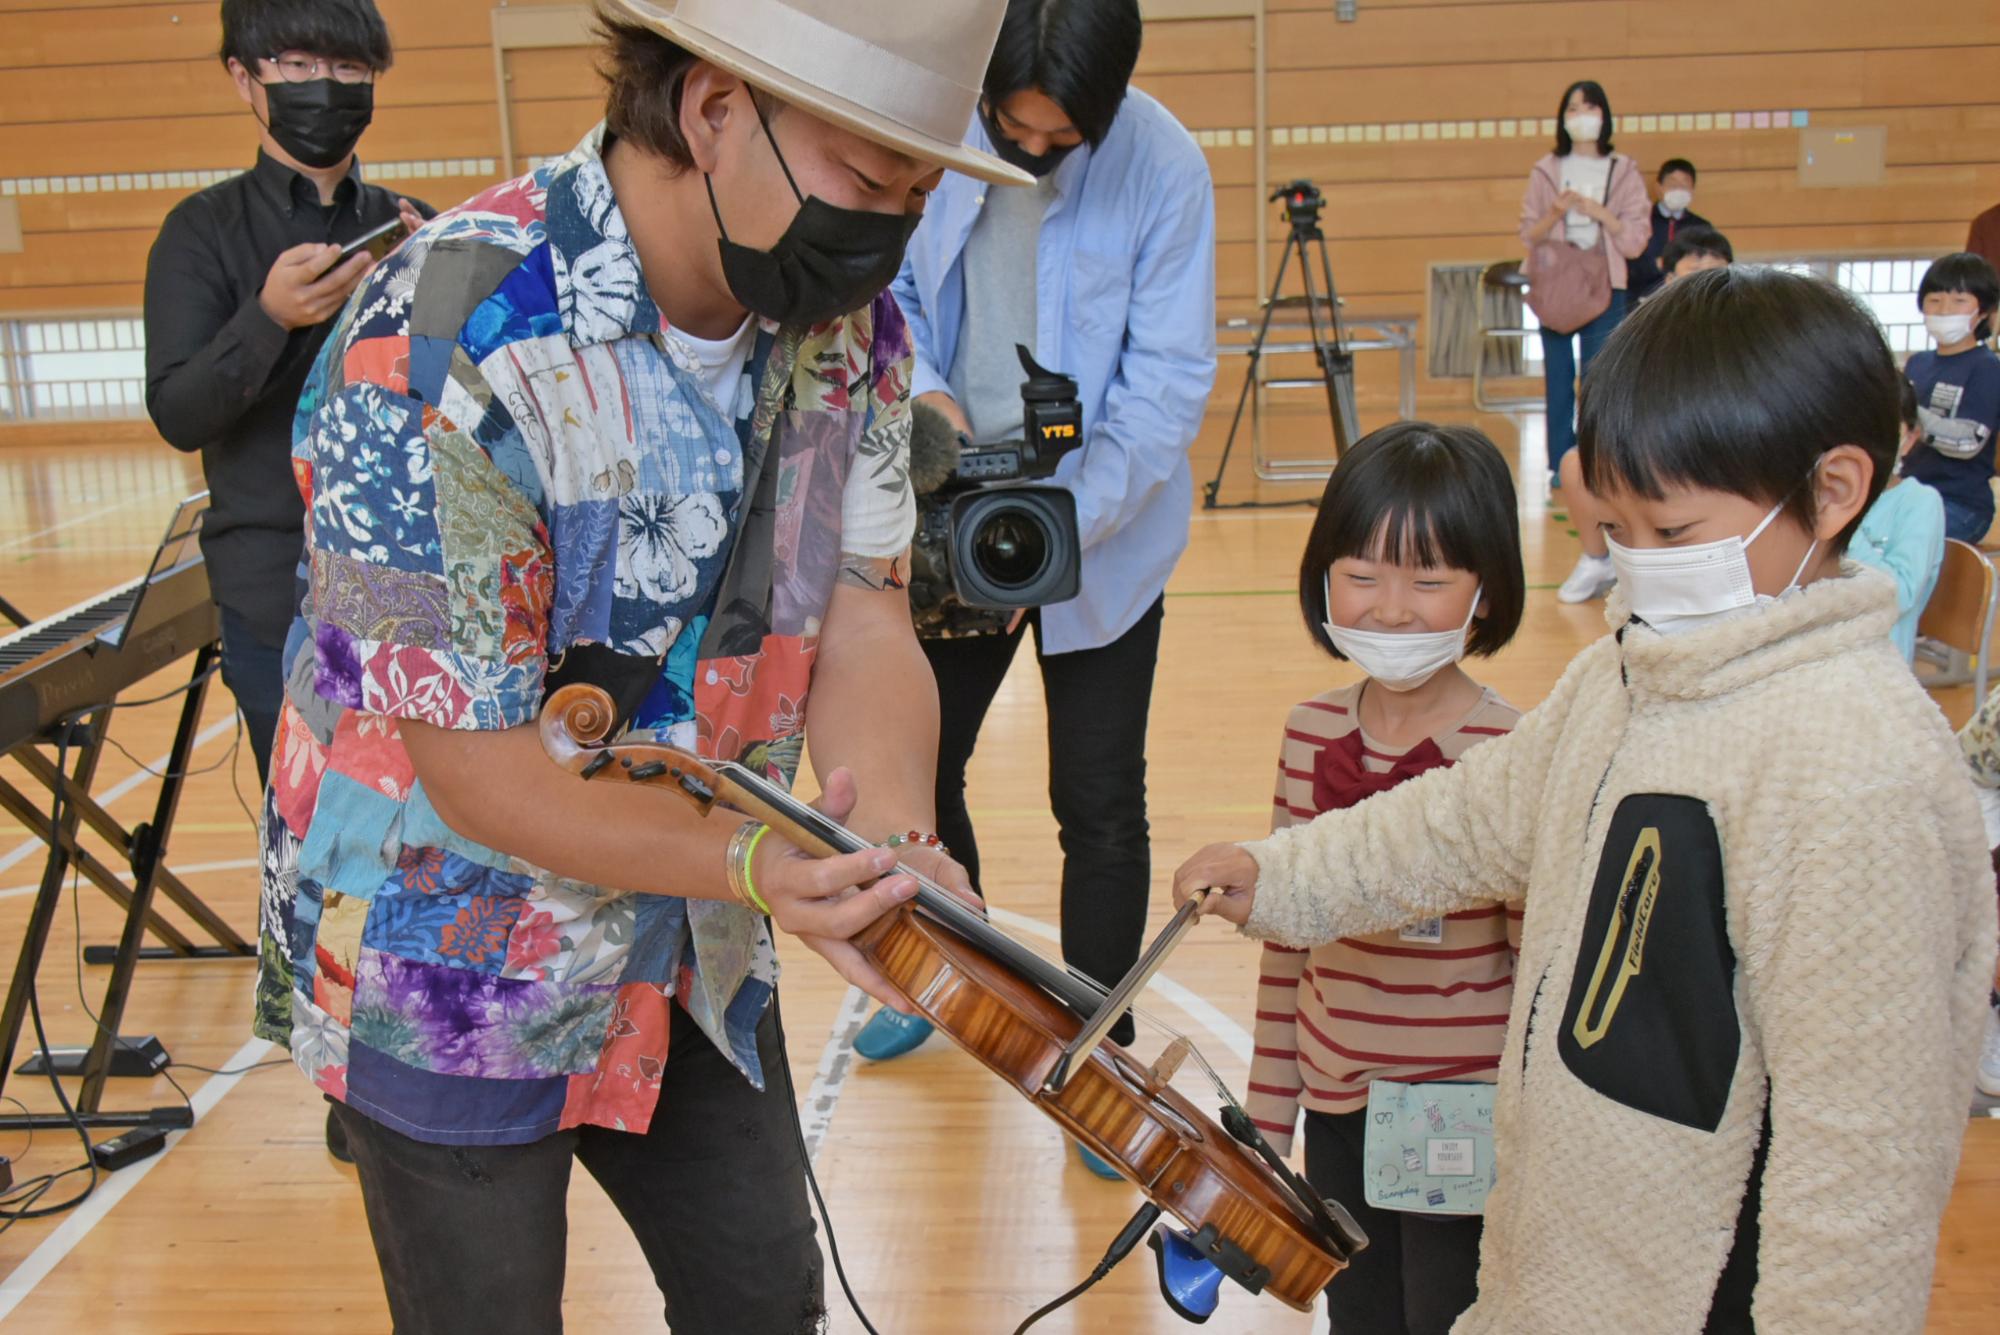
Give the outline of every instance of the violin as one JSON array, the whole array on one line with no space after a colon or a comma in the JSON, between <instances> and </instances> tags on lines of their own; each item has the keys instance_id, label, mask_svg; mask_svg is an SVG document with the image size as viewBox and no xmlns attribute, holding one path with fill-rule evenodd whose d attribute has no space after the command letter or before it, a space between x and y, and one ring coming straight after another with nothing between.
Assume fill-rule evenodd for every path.
<instances>
[{"instance_id":1,"label":"violin","mask_svg":"<svg viewBox=\"0 0 2000 1335\"><path fill-rule=\"evenodd\" d=\"M1179 1038L1150 1066L1101 1037L1145 980L1139 970L1113 994L1053 963L994 927L958 896L899 863L897 871L918 881L918 892L852 940L862 953L935 1027L1138 1187L1152 1204L1183 1221L1190 1231L1180 1239L1241 1285L1304 1312L1367 1239L1337 1203L1324 1201L1274 1153L1218 1079L1227 1131L1168 1083L1191 1046ZM561 766L591 781L657 785L677 792L706 815L722 805L765 823L802 851L825 857L871 849L872 842L832 821L759 772L732 762L706 761L653 740L605 742L616 716L610 696L596 686L572 683L557 690L546 703L539 726L544 749ZM1193 921L1186 909L1171 934Z\"/></svg>"}]
</instances>

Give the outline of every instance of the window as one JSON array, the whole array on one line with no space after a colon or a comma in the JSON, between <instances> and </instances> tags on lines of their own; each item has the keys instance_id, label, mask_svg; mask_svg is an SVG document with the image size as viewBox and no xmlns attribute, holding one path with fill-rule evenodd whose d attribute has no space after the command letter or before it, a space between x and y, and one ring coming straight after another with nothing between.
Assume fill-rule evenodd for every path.
<instances>
[{"instance_id":1,"label":"window","mask_svg":"<svg viewBox=\"0 0 2000 1335\"><path fill-rule=\"evenodd\" d=\"M136 315L118 314L95 317L43 318L28 317L0 321L0 423L143 417L144 413L144 376L143 323Z\"/></svg>"},{"instance_id":2,"label":"window","mask_svg":"<svg viewBox=\"0 0 2000 1335\"><path fill-rule=\"evenodd\" d=\"M1862 299L1882 327L1889 346L1899 359L1930 346L1917 296L1918 285L1933 256L1867 259L1826 256L1748 260L1743 262L1761 264L1790 272L1827 278ZM1539 374L1542 365L1541 340L1537 337L1522 340L1529 370ZM1533 312L1524 307L1523 328L1539 328Z\"/></svg>"}]
</instances>

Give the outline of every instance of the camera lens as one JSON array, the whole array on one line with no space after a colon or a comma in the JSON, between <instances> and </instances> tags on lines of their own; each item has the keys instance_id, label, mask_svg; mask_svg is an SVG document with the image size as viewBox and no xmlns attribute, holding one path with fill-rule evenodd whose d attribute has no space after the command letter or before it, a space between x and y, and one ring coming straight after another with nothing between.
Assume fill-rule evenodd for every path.
<instances>
[{"instance_id":1,"label":"camera lens","mask_svg":"<svg viewBox=\"0 0 2000 1335\"><path fill-rule=\"evenodd\" d=\"M954 595L967 607L1009 609L1041 606L1075 597L1080 579L1081 553L1073 496L1061 487L1037 485L1011 485L969 492L952 499L950 515L950 576Z\"/></svg>"},{"instance_id":2,"label":"camera lens","mask_svg":"<svg viewBox=\"0 0 2000 1335\"><path fill-rule=\"evenodd\" d=\"M973 554L982 574L995 585L1009 589L1025 588L1035 580L1047 564L1050 535L1041 517L1018 511L1003 511L994 515L979 530L973 541Z\"/></svg>"}]
</instances>

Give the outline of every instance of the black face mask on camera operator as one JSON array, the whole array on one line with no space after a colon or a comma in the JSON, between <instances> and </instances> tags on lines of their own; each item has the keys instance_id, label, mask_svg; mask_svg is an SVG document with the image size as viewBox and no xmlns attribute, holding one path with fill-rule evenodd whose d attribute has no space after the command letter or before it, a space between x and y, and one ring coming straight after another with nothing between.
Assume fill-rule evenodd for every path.
<instances>
[{"instance_id":1,"label":"black face mask on camera operator","mask_svg":"<svg viewBox=\"0 0 2000 1335\"><path fill-rule=\"evenodd\" d=\"M980 120L993 146L994 153L1004 161L1023 170L1040 179L1052 174L1060 164L1082 144L1054 145L1040 155L1028 153L1006 133L989 105L982 101L979 112Z\"/></svg>"}]
</instances>

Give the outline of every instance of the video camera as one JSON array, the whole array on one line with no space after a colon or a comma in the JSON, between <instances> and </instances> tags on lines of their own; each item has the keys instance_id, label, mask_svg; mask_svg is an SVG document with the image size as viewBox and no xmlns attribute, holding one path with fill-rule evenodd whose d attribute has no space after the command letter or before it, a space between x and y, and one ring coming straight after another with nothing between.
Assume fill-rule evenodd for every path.
<instances>
[{"instance_id":1,"label":"video camera","mask_svg":"<svg viewBox=\"0 0 2000 1335\"><path fill-rule=\"evenodd\" d=\"M1293 227L1303 229L1316 228L1324 202L1324 195L1311 180L1297 179L1277 188L1270 196L1270 202L1282 202L1284 219Z\"/></svg>"},{"instance_id":2,"label":"video camera","mask_svg":"<svg viewBox=\"0 0 2000 1335\"><path fill-rule=\"evenodd\" d=\"M918 498L918 531L913 545L909 591L917 633L927 639L1005 633L1013 611L1061 602L1077 595L1080 580L1081 548L1074 498L1065 487L1037 484L1052 475L1063 456L1082 444L1082 421L1075 380L1037 365L1026 346L1015 346L1027 379L1022 384L1023 434L1020 440L976 448L939 413L920 402L913 407L912 482Z\"/></svg>"}]
</instances>

